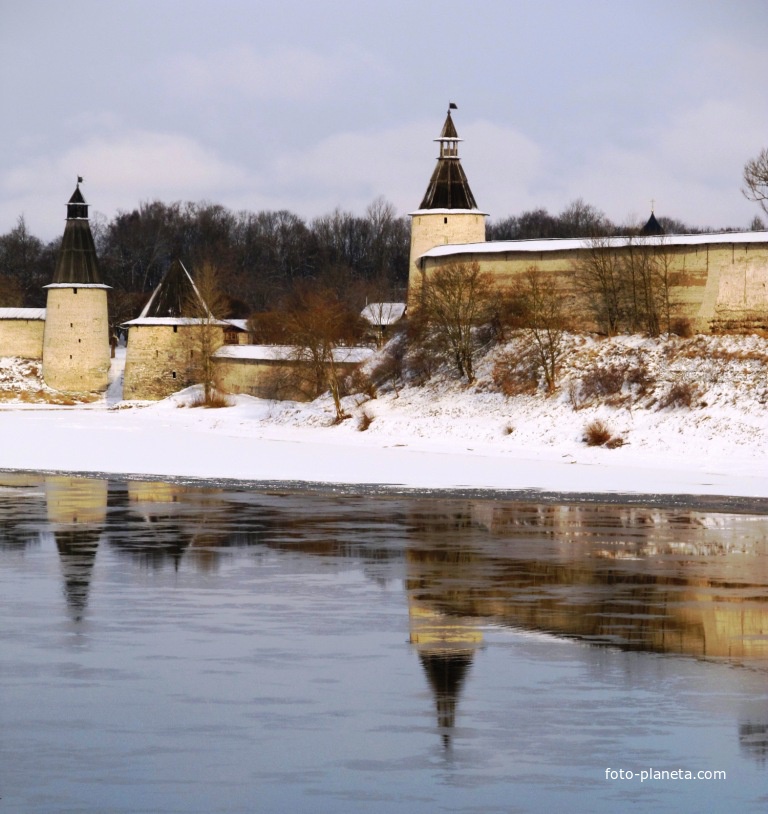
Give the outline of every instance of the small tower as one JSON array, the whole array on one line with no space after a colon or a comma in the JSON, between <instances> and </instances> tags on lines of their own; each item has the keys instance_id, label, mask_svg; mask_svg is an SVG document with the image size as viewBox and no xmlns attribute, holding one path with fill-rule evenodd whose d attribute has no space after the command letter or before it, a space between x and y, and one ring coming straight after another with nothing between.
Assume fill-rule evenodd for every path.
<instances>
[{"instance_id":1,"label":"small tower","mask_svg":"<svg viewBox=\"0 0 768 814\"><path fill-rule=\"evenodd\" d=\"M128 400L158 400L200 381L202 360L204 356L214 352L224 343L224 329L229 326L224 322L214 318L191 276L181 261L176 258L168 269L139 316L123 324L129 330L123 384L123 399Z\"/></svg>"},{"instance_id":2,"label":"small tower","mask_svg":"<svg viewBox=\"0 0 768 814\"><path fill-rule=\"evenodd\" d=\"M101 392L107 388L110 358L107 294L108 286L101 284L94 243L88 220L88 206L80 190L82 179L78 177L78 184L67 206L67 219L53 282L46 287L47 293L46 317L43 341L43 376L46 384L55 389L66 392Z\"/></svg>"},{"instance_id":3,"label":"small tower","mask_svg":"<svg viewBox=\"0 0 768 814\"><path fill-rule=\"evenodd\" d=\"M478 209L459 158L458 147L459 138L450 112L457 107L451 102L441 134L435 141L440 144L440 153L425 195L418 210L412 213L409 282L409 292L420 279L418 258L428 250L439 245L485 242L485 214Z\"/></svg>"}]
</instances>

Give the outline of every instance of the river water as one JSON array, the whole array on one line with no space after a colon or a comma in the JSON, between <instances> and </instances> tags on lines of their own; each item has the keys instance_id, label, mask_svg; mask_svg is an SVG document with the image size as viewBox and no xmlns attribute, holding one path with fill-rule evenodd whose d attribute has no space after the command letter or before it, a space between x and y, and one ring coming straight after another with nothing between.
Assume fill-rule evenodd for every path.
<instances>
[{"instance_id":1,"label":"river water","mask_svg":"<svg viewBox=\"0 0 768 814\"><path fill-rule=\"evenodd\" d=\"M5 473L0 479L0 814L327 812L593 812L766 811L768 801L768 516L635 506L544 504L496 500L331 496Z\"/></svg>"}]
</instances>

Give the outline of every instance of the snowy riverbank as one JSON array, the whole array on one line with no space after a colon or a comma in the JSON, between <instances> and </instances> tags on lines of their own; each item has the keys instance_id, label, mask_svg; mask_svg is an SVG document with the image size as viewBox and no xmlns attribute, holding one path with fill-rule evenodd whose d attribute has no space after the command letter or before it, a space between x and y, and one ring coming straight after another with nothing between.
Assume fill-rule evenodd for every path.
<instances>
[{"instance_id":1,"label":"snowy riverbank","mask_svg":"<svg viewBox=\"0 0 768 814\"><path fill-rule=\"evenodd\" d=\"M185 407L191 396L185 392L159 403L132 406L114 401L115 388L105 401L74 407L55 407L4 402L0 411L0 468L11 470L90 472L192 478L323 484L369 484L430 489L546 490L551 492L722 495L768 498L768 408L765 404L765 341L745 338L712 339L705 357L682 351L696 346L680 342L674 355L660 344L632 337L605 344L584 342L571 355L570 375L574 377L587 352L602 365L641 353L646 367L659 382L680 378L697 383L696 406L658 408L657 397L583 400L574 408L574 390L564 384L556 396L530 395L507 397L489 387L493 357L481 362L478 385L471 388L441 376L427 385L380 392L375 400L350 397L345 401L352 418L333 426L331 401L322 398L311 404L266 401L243 396L233 398L233 406L214 410ZM600 418L623 443L619 448L589 447L583 441L586 424ZM359 420L364 411L372 422L361 432Z\"/></svg>"}]
</instances>

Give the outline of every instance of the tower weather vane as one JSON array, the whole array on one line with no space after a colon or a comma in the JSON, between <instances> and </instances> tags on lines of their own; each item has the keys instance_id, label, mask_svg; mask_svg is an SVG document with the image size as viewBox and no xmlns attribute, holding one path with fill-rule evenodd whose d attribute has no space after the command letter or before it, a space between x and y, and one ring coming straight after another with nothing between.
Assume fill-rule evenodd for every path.
<instances>
[{"instance_id":1,"label":"tower weather vane","mask_svg":"<svg viewBox=\"0 0 768 814\"><path fill-rule=\"evenodd\" d=\"M449 102L449 113L451 109L452 110L456 110L458 109L456 104L453 102Z\"/></svg>"}]
</instances>

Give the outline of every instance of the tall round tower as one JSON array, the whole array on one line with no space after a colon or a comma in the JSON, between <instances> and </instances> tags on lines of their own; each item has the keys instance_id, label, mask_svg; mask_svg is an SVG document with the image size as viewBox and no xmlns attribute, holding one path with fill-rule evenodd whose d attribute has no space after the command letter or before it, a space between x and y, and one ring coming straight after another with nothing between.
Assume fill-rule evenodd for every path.
<instances>
[{"instance_id":1,"label":"tall round tower","mask_svg":"<svg viewBox=\"0 0 768 814\"><path fill-rule=\"evenodd\" d=\"M427 251L439 245L485 242L485 213L479 210L460 162L458 151L459 138L451 114L451 109L457 109L451 102L441 134L435 141L440 145L440 153L425 195L418 210L412 212L409 281L409 294L420 281L419 257Z\"/></svg>"},{"instance_id":2,"label":"tall round tower","mask_svg":"<svg viewBox=\"0 0 768 814\"><path fill-rule=\"evenodd\" d=\"M107 389L110 357L107 293L108 287L101 282L93 239L88 219L88 206L80 190L81 177L67 205L67 220L53 282L47 286L47 302L43 346L43 376L47 385L57 390L68 392L99 392Z\"/></svg>"}]
</instances>

